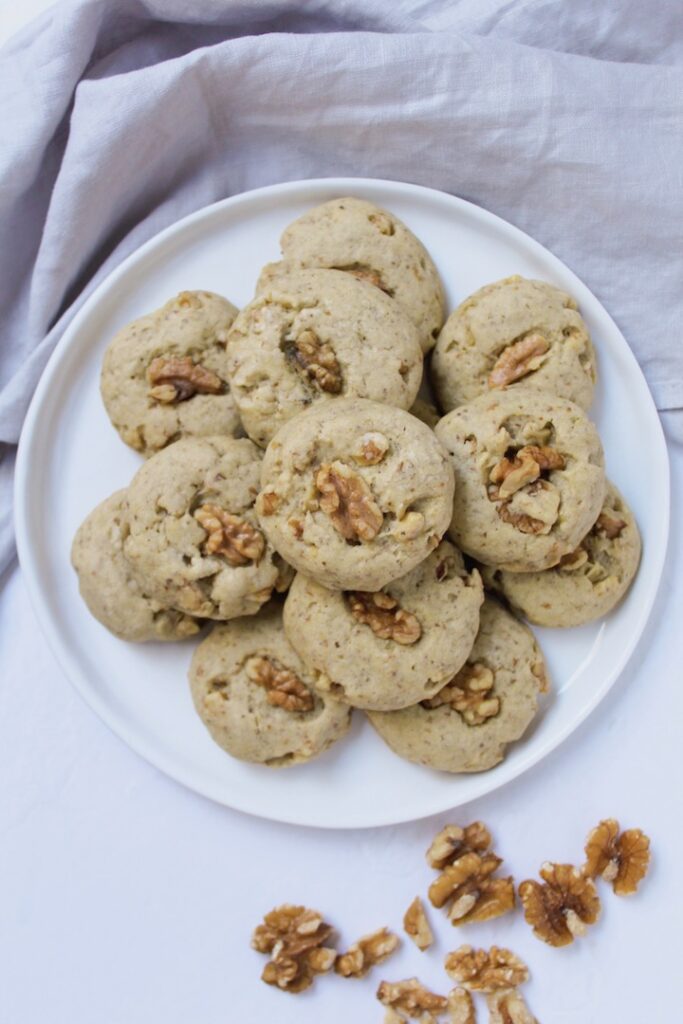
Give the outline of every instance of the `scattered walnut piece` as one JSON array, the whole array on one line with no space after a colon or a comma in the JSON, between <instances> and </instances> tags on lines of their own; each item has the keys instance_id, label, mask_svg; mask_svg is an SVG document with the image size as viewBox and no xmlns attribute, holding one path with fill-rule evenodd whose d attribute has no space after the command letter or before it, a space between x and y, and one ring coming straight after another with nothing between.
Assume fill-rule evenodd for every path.
<instances>
[{"instance_id":1,"label":"scattered walnut piece","mask_svg":"<svg viewBox=\"0 0 683 1024\"><path fill-rule=\"evenodd\" d=\"M300 712L308 712L314 708L314 698L312 693L296 674L271 657L256 655L246 661L246 674L251 681L265 688L267 701L272 705L280 707L287 711Z\"/></svg>"},{"instance_id":2,"label":"scattered walnut piece","mask_svg":"<svg viewBox=\"0 0 683 1024\"><path fill-rule=\"evenodd\" d=\"M445 963L446 972L453 980L469 989L488 993L513 988L528 980L529 970L525 963L509 949L493 946L488 951L484 949L475 949L469 945L464 945L446 956Z\"/></svg>"},{"instance_id":3,"label":"scattered walnut piece","mask_svg":"<svg viewBox=\"0 0 683 1024\"><path fill-rule=\"evenodd\" d=\"M265 540L260 531L245 520L238 517L213 504L205 504L194 511L194 517L208 535L204 543L204 552L208 555L222 555L231 566L244 566L251 562L258 562L265 551Z\"/></svg>"},{"instance_id":4,"label":"scattered walnut piece","mask_svg":"<svg viewBox=\"0 0 683 1024\"><path fill-rule=\"evenodd\" d=\"M418 641L422 631L419 621L415 615L402 609L397 600L382 591L376 592L351 591L346 593L346 599L353 617L359 622L369 626L379 638L393 640L402 645L411 645Z\"/></svg>"},{"instance_id":5,"label":"scattered walnut piece","mask_svg":"<svg viewBox=\"0 0 683 1024\"><path fill-rule=\"evenodd\" d=\"M541 334L534 332L508 345L501 353L495 363L488 378L488 388L504 387L520 379L539 368L544 361L550 347L548 342Z\"/></svg>"},{"instance_id":6,"label":"scattered walnut piece","mask_svg":"<svg viewBox=\"0 0 683 1024\"><path fill-rule=\"evenodd\" d=\"M423 1014L431 1014L442 1015L448 1008L448 1002L446 998L435 994L424 987L416 977L391 983L384 981L380 983L377 992L377 999L385 1005L412 1018L420 1018L424 1019Z\"/></svg>"},{"instance_id":7,"label":"scattered walnut piece","mask_svg":"<svg viewBox=\"0 0 683 1024\"><path fill-rule=\"evenodd\" d=\"M594 533L605 536L608 539L614 539L620 535L622 531L627 525L626 521L620 518L611 516L605 512L601 512L593 528Z\"/></svg>"},{"instance_id":8,"label":"scattered walnut piece","mask_svg":"<svg viewBox=\"0 0 683 1024\"><path fill-rule=\"evenodd\" d=\"M550 945L558 947L572 943L576 937L584 934L587 926L594 923L598 918L600 911L600 902L594 882L573 865L545 863L541 867L540 874L544 884L531 880L523 881L519 887L519 894L527 922L531 925L535 935Z\"/></svg>"},{"instance_id":9,"label":"scattered walnut piece","mask_svg":"<svg viewBox=\"0 0 683 1024\"><path fill-rule=\"evenodd\" d=\"M362 477L338 460L331 463L323 463L315 475L315 485L320 495L320 507L330 518L335 529L349 542L370 541L379 534L383 521L383 514L374 500L370 489Z\"/></svg>"},{"instance_id":10,"label":"scattered walnut piece","mask_svg":"<svg viewBox=\"0 0 683 1024\"><path fill-rule=\"evenodd\" d=\"M342 390L343 382L341 369L332 346L327 342L323 342L311 328L305 328L294 338L285 338L280 345L285 355L299 372L323 391L332 394L339 394Z\"/></svg>"},{"instance_id":11,"label":"scattered walnut piece","mask_svg":"<svg viewBox=\"0 0 683 1024\"><path fill-rule=\"evenodd\" d=\"M354 460L362 465L375 465L380 463L384 458L389 448L389 443L386 437L379 432L374 431L363 434L360 439L358 450L354 456Z\"/></svg>"},{"instance_id":12,"label":"scattered walnut piece","mask_svg":"<svg viewBox=\"0 0 683 1024\"><path fill-rule=\"evenodd\" d=\"M403 923L405 931L421 951L428 949L433 943L434 937L428 921L422 900L417 895L404 914Z\"/></svg>"},{"instance_id":13,"label":"scattered walnut piece","mask_svg":"<svg viewBox=\"0 0 683 1024\"><path fill-rule=\"evenodd\" d=\"M526 1005L522 996L515 988L510 990L498 992L488 995L486 1000L489 1011L489 1024L538 1024L537 1020L531 1013Z\"/></svg>"},{"instance_id":14,"label":"scattered walnut piece","mask_svg":"<svg viewBox=\"0 0 683 1024\"><path fill-rule=\"evenodd\" d=\"M306 989L312 984L315 975L329 971L335 962L336 951L323 945L332 933L332 927L324 922L319 913L301 906L284 904L265 915L263 924L257 926L253 934L251 945L258 952L270 954L271 958L262 974L262 980L289 992L297 993Z\"/></svg>"},{"instance_id":15,"label":"scattered walnut piece","mask_svg":"<svg viewBox=\"0 0 683 1024\"><path fill-rule=\"evenodd\" d=\"M258 513L263 516L270 516L276 512L281 502L280 496L276 493L272 491L264 491L259 494L256 505Z\"/></svg>"},{"instance_id":16,"label":"scattered walnut piece","mask_svg":"<svg viewBox=\"0 0 683 1024\"><path fill-rule=\"evenodd\" d=\"M491 844L491 836L485 825L478 820L464 828L456 825L447 825L439 832L428 849L426 856L429 865L438 870L442 870L463 855L470 852L482 853L488 850Z\"/></svg>"},{"instance_id":17,"label":"scattered walnut piece","mask_svg":"<svg viewBox=\"0 0 683 1024\"><path fill-rule=\"evenodd\" d=\"M601 877L612 884L614 892L619 895L634 894L648 870L650 858L650 839L639 829L629 829L620 834L618 822L614 819L606 819L590 832L585 847L586 857L585 874L592 878Z\"/></svg>"},{"instance_id":18,"label":"scattered walnut piece","mask_svg":"<svg viewBox=\"0 0 683 1024\"><path fill-rule=\"evenodd\" d=\"M397 949L400 942L399 937L385 927L363 937L351 946L347 952L338 956L335 965L335 972L345 977L363 978L372 967L383 962Z\"/></svg>"},{"instance_id":19,"label":"scattered walnut piece","mask_svg":"<svg viewBox=\"0 0 683 1024\"><path fill-rule=\"evenodd\" d=\"M442 873L430 886L428 893L431 904L439 909L451 900L448 914L450 922L455 925L488 920L501 916L514 908L515 902L513 878L491 878L503 861L494 854L479 855L475 853L467 853L451 864L447 865Z\"/></svg>"},{"instance_id":20,"label":"scattered walnut piece","mask_svg":"<svg viewBox=\"0 0 683 1024\"><path fill-rule=\"evenodd\" d=\"M474 1004L471 995L468 990L459 986L451 990L447 998L449 1017L451 1024L476 1024L476 1018Z\"/></svg>"},{"instance_id":21,"label":"scattered walnut piece","mask_svg":"<svg viewBox=\"0 0 683 1024\"><path fill-rule=\"evenodd\" d=\"M499 486L494 500L503 500L510 497L519 490L538 479L541 473L566 468L566 459L555 449L548 446L526 445L518 450L512 459L506 456L494 466L489 475L490 482Z\"/></svg>"},{"instance_id":22,"label":"scattered walnut piece","mask_svg":"<svg viewBox=\"0 0 683 1024\"><path fill-rule=\"evenodd\" d=\"M221 394L225 389L225 383L217 375L189 357L157 357L148 366L146 376L150 386L149 397L164 404L183 402L198 394Z\"/></svg>"},{"instance_id":23,"label":"scattered walnut piece","mask_svg":"<svg viewBox=\"0 0 683 1024\"><path fill-rule=\"evenodd\" d=\"M424 707L431 709L447 704L462 715L465 722L471 726L481 725L488 719L497 715L500 710L500 698L490 695L495 679L493 670L478 662L471 664L467 662L450 682L431 698L421 702Z\"/></svg>"}]
</instances>

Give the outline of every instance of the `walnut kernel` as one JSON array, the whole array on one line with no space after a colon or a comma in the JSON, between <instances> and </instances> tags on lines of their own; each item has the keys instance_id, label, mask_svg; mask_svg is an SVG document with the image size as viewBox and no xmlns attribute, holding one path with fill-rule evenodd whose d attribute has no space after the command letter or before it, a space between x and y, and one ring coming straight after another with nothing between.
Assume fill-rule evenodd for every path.
<instances>
[{"instance_id":1,"label":"walnut kernel","mask_svg":"<svg viewBox=\"0 0 683 1024\"><path fill-rule=\"evenodd\" d=\"M312 329L306 328L300 332L295 339L285 339L282 346L284 353L301 373L321 390L331 394L340 394L343 384L341 369L332 346L327 342L323 342Z\"/></svg>"},{"instance_id":2,"label":"walnut kernel","mask_svg":"<svg viewBox=\"0 0 683 1024\"><path fill-rule=\"evenodd\" d=\"M493 671L481 663L466 663L451 681L432 697L421 702L424 707L433 709L447 704L462 715L465 722L470 726L481 725L488 719L497 715L500 710L500 698L490 695L495 679Z\"/></svg>"},{"instance_id":3,"label":"walnut kernel","mask_svg":"<svg viewBox=\"0 0 683 1024\"><path fill-rule=\"evenodd\" d=\"M364 433L359 440L359 449L353 457L355 461L362 465L375 465L380 463L384 458L389 448L389 443L386 437L382 433L375 431Z\"/></svg>"},{"instance_id":4,"label":"walnut kernel","mask_svg":"<svg viewBox=\"0 0 683 1024\"><path fill-rule=\"evenodd\" d=\"M548 342L541 334L534 332L508 345L501 353L494 364L488 379L489 388L504 387L520 379L539 368L545 359L550 347Z\"/></svg>"},{"instance_id":5,"label":"walnut kernel","mask_svg":"<svg viewBox=\"0 0 683 1024\"><path fill-rule=\"evenodd\" d=\"M150 386L149 397L164 404L168 404L186 401L198 394L221 394L225 389L225 383L217 375L189 357L156 357L148 366L146 376Z\"/></svg>"},{"instance_id":6,"label":"walnut kernel","mask_svg":"<svg viewBox=\"0 0 683 1024\"><path fill-rule=\"evenodd\" d=\"M328 515L335 529L349 542L370 541L379 534L383 521L383 514L374 500L370 488L360 476L339 460L322 464L316 473L315 484L320 496L319 502L321 510Z\"/></svg>"},{"instance_id":7,"label":"walnut kernel","mask_svg":"<svg viewBox=\"0 0 683 1024\"><path fill-rule=\"evenodd\" d=\"M445 1013L448 1007L448 1002L446 998L435 994L424 987L416 977L391 983L384 981L380 983L377 992L377 999L386 1006L399 1011L408 1016L414 1018L422 1017L423 1014L434 1014L439 1015Z\"/></svg>"},{"instance_id":8,"label":"walnut kernel","mask_svg":"<svg viewBox=\"0 0 683 1024\"><path fill-rule=\"evenodd\" d=\"M650 839L639 829L631 829L619 834L619 823L614 819L606 819L590 832L585 846L586 858L585 873L591 878L601 877L612 884L614 892L619 895L629 895L635 893L640 883L648 870L650 858Z\"/></svg>"},{"instance_id":9,"label":"walnut kernel","mask_svg":"<svg viewBox=\"0 0 683 1024\"><path fill-rule=\"evenodd\" d=\"M402 645L410 645L418 641L422 631L419 621L415 615L401 608L398 601L381 591L377 592L349 591L345 596L352 615L359 622L369 626L376 635L382 639L390 639Z\"/></svg>"},{"instance_id":10,"label":"walnut kernel","mask_svg":"<svg viewBox=\"0 0 683 1024\"><path fill-rule=\"evenodd\" d=\"M206 555L222 555L231 566L243 566L260 560L265 550L265 540L260 531L245 520L238 517L213 504L205 504L194 511L194 517L208 535L203 546Z\"/></svg>"},{"instance_id":11,"label":"walnut kernel","mask_svg":"<svg viewBox=\"0 0 683 1024\"><path fill-rule=\"evenodd\" d=\"M281 502L280 496L276 493L272 491L265 491L260 493L257 499L257 512L263 516L270 516L276 512Z\"/></svg>"},{"instance_id":12,"label":"walnut kernel","mask_svg":"<svg viewBox=\"0 0 683 1024\"><path fill-rule=\"evenodd\" d=\"M496 500L509 498L520 489L537 480L541 473L566 468L566 459L557 450L549 446L526 445L519 449L512 459L506 456L496 464L490 472L489 479L493 484L499 484Z\"/></svg>"},{"instance_id":13,"label":"walnut kernel","mask_svg":"<svg viewBox=\"0 0 683 1024\"><path fill-rule=\"evenodd\" d=\"M528 967L518 956L508 949L495 946L490 947L488 951L484 949L475 949L469 945L464 945L446 956L445 963L446 972L453 980L469 989L488 993L513 988L528 980L529 974Z\"/></svg>"},{"instance_id":14,"label":"walnut kernel","mask_svg":"<svg viewBox=\"0 0 683 1024\"><path fill-rule=\"evenodd\" d=\"M468 852L482 853L488 850L491 844L491 836L485 825L479 820L463 828L456 825L447 825L439 832L428 849L426 856L429 865L438 870L442 870L461 856Z\"/></svg>"},{"instance_id":15,"label":"walnut kernel","mask_svg":"<svg viewBox=\"0 0 683 1024\"><path fill-rule=\"evenodd\" d=\"M404 914L403 923L405 931L421 951L428 949L433 943L434 937L429 924L422 901L418 895L412 902Z\"/></svg>"},{"instance_id":16,"label":"walnut kernel","mask_svg":"<svg viewBox=\"0 0 683 1024\"><path fill-rule=\"evenodd\" d=\"M451 990L447 998L450 1024L476 1024L476 1019L474 1005L472 998L468 990L458 986Z\"/></svg>"},{"instance_id":17,"label":"walnut kernel","mask_svg":"<svg viewBox=\"0 0 683 1024\"><path fill-rule=\"evenodd\" d=\"M627 524L625 520L615 516L611 516L605 512L601 512L593 528L594 533L604 536L608 539L614 539L618 537Z\"/></svg>"},{"instance_id":18,"label":"walnut kernel","mask_svg":"<svg viewBox=\"0 0 683 1024\"><path fill-rule=\"evenodd\" d=\"M573 865L546 863L541 866L540 874L544 884L531 880L523 881L519 887L519 894L527 922L531 925L535 935L550 945L558 947L570 944L576 937L584 934L588 925L592 924L599 918L600 902L594 882Z\"/></svg>"},{"instance_id":19,"label":"walnut kernel","mask_svg":"<svg viewBox=\"0 0 683 1024\"><path fill-rule=\"evenodd\" d=\"M292 993L300 992L311 986L315 975L329 971L334 963L336 952L324 944L331 934L332 929L317 912L303 907L285 904L265 914L264 923L256 927L252 937L252 947L259 952L271 954L271 959L264 969L261 980Z\"/></svg>"},{"instance_id":20,"label":"walnut kernel","mask_svg":"<svg viewBox=\"0 0 683 1024\"><path fill-rule=\"evenodd\" d=\"M522 996L516 989L498 992L488 995L486 1000L489 1013L489 1024L538 1024L537 1020L531 1013L526 1005Z\"/></svg>"},{"instance_id":21,"label":"walnut kernel","mask_svg":"<svg viewBox=\"0 0 683 1024\"><path fill-rule=\"evenodd\" d=\"M392 296L392 291L386 286L380 273L375 269L363 264L356 263L334 268L345 272L352 276L358 280L363 281L378 288L387 294Z\"/></svg>"},{"instance_id":22,"label":"walnut kernel","mask_svg":"<svg viewBox=\"0 0 683 1024\"><path fill-rule=\"evenodd\" d=\"M372 967L383 962L397 949L400 942L399 937L385 927L363 937L351 946L347 952L338 956L335 965L335 972L345 977L363 978Z\"/></svg>"},{"instance_id":23,"label":"walnut kernel","mask_svg":"<svg viewBox=\"0 0 683 1024\"><path fill-rule=\"evenodd\" d=\"M457 926L467 923L489 920L502 915L513 909L515 902L513 878L491 878L503 861L494 854L479 855L475 853L467 853L445 867L444 871L430 886L428 893L431 904L438 908L450 902L448 914L451 923Z\"/></svg>"},{"instance_id":24,"label":"walnut kernel","mask_svg":"<svg viewBox=\"0 0 683 1024\"><path fill-rule=\"evenodd\" d=\"M308 712L314 708L314 698L312 693L296 674L273 658L257 655L250 657L246 663L246 674L251 681L266 689L266 699L271 705L280 707L287 711L300 712Z\"/></svg>"}]
</instances>

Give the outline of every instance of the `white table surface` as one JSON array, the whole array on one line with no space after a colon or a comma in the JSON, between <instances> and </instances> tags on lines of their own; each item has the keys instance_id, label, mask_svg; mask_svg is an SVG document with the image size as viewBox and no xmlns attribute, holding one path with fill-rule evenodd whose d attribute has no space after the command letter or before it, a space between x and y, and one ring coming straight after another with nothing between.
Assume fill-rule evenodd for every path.
<instances>
[{"instance_id":1,"label":"white table surface","mask_svg":"<svg viewBox=\"0 0 683 1024\"><path fill-rule=\"evenodd\" d=\"M661 594L648 630L621 681L593 716L555 753L525 777L456 814L400 827L360 832L326 832L275 825L217 807L174 784L133 754L97 720L68 684L41 637L16 565L0 584L0 1024L283 1024L379 1022L383 1012L372 996L379 980L416 975L442 993L449 987L441 966L444 953L462 942L509 945L531 964L528 1002L542 1024L636 1024L680 1020L677 935L683 904L680 729L683 713L680 633L683 622L683 559L680 534L683 451L672 445L674 531ZM362 982L322 977L311 992L296 998L270 989L257 980L264 960L249 948L249 934L263 912L282 901L302 902L322 910L339 929L341 946L384 923L398 928L405 906L432 881L423 851L443 822L482 819L492 828L498 849L516 880L532 876L543 860L580 861L585 832L601 818L611 815L652 835L654 856L651 872L637 897L619 900L603 885L603 917L586 938L563 950L549 949L533 938L520 913L455 931L437 911L430 914L439 939L434 950L422 955L406 940L401 953ZM42 0L0 1L0 41L47 3Z\"/></svg>"}]
</instances>

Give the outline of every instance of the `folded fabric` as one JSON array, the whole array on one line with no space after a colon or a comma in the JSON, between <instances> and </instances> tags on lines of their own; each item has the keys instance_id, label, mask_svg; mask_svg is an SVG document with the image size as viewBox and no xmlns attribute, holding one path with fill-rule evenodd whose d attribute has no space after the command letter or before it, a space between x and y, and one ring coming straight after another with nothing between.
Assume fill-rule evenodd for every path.
<instances>
[{"instance_id":1,"label":"folded fabric","mask_svg":"<svg viewBox=\"0 0 683 1024\"><path fill-rule=\"evenodd\" d=\"M460 195L505 217L541 241L578 272L617 320L643 368L660 410L683 408L683 348L677 335L683 312L680 261L683 62L683 22L676 4L533 2L327 0L216 3L212 0L61 0L0 52L3 142L0 152L0 436L6 451L0 479L0 571L11 556L9 447L17 442L25 412L47 358L77 308L100 280L131 251L170 222L216 199L277 181L340 174L410 180Z\"/></svg>"}]
</instances>

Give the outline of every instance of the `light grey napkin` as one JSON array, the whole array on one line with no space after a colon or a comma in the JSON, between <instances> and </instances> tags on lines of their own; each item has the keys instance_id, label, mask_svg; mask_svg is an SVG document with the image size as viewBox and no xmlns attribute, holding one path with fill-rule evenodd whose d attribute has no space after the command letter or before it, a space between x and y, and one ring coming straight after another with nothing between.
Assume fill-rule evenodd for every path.
<instances>
[{"instance_id":1,"label":"light grey napkin","mask_svg":"<svg viewBox=\"0 0 683 1024\"><path fill-rule=\"evenodd\" d=\"M432 0L325 0L217 3L213 0L61 0L0 52L0 100L3 117L0 163L0 437L5 452L0 479L0 573L13 552L10 505L11 453L37 380L59 336L87 294L121 259L164 226L208 202L267 183L313 176L352 175L397 178L439 188L481 204L527 230L576 270L616 318L642 365L660 410L683 407L681 235L683 27L678 0L597 4L592 0Z\"/></svg>"}]
</instances>

